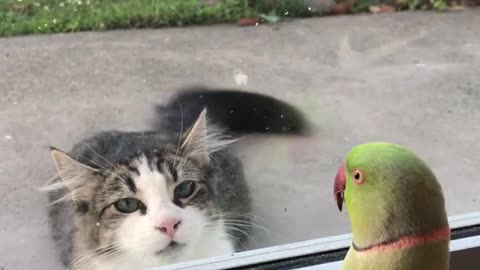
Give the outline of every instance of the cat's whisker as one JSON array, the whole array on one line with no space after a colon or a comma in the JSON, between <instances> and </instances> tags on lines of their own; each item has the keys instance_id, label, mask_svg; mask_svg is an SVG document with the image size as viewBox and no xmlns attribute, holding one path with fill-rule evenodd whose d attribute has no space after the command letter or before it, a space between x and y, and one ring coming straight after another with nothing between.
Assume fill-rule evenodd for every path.
<instances>
[{"instance_id":1,"label":"cat's whisker","mask_svg":"<svg viewBox=\"0 0 480 270\"><path fill-rule=\"evenodd\" d=\"M225 232L225 236L232 241L235 241L233 242L237 243L242 246L243 249L246 250L246 246L242 242L241 240L235 237L227 232ZM211 232L216 232L216 231L212 229L207 228L203 231L208 233Z\"/></svg>"},{"instance_id":2,"label":"cat's whisker","mask_svg":"<svg viewBox=\"0 0 480 270\"><path fill-rule=\"evenodd\" d=\"M229 213L225 214L211 215L209 217L213 219L215 219L215 217L219 217L220 218L214 222L222 223L228 225L233 225L249 227L256 228L260 229L264 231L268 231L269 230L265 227L253 221L242 219L234 218L237 217L244 217L248 218L248 216L240 213L236 214L237 213L232 213L228 214ZM224 218L226 217L231 217L229 218Z\"/></svg>"},{"instance_id":3,"label":"cat's whisker","mask_svg":"<svg viewBox=\"0 0 480 270\"><path fill-rule=\"evenodd\" d=\"M86 161L87 161L101 169L106 170L110 169L106 167L101 165L96 162L95 163L92 159L88 158L84 155L80 155L79 157L80 157Z\"/></svg>"},{"instance_id":4,"label":"cat's whisker","mask_svg":"<svg viewBox=\"0 0 480 270\"><path fill-rule=\"evenodd\" d=\"M92 258L100 257L104 254L110 252L111 250L115 250L120 248L119 242L114 242L107 245L92 249L87 251L82 254L75 260L71 263L68 269L77 269L79 265L82 265L88 262L92 262L91 261ZM100 251L105 249L109 249L107 252L98 254Z\"/></svg>"},{"instance_id":5,"label":"cat's whisker","mask_svg":"<svg viewBox=\"0 0 480 270\"><path fill-rule=\"evenodd\" d=\"M257 221L260 219L252 217L238 214L239 215L226 215L220 214L218 215L209 215L209 217L219 219L227 219L231 218L236 219L248 221Z\"/></svg>"},{"instance_id":6,"label":"cat's whisker","mask_svg":"<svg viewBox=\"0 0 480 270\"><path fill-rule=\"evenodd\" d=\"M87 266L89 266L93 265L99 261L122 251L119 247L116 247L116 248L104 253L94 255L84 259L86 260L85 265L81 264L80 268L74 267L76 268L71 268L71 270L80 270ZM147 239L143 239L136 241L130 242L128 247L129 249L133 249L147 245L151 244L153 240ZM148 255L144 249L142 257L142 262L144 261L146 256ZM123 259L119 258L121 259L115 264L121 264L123 260ZM88 269L90 268L85 268Z\"/></svg>"},{"instance_id":7,"label":"cat's whisker","mask_svg":"<svg viewBox=\"0 0 480 270\"><path fill-rule=\"evenodd\" d=\"M103 160L113 168L115 167L113 163L112 163L106 159L96 151L88 144L83 144L88 148L101 159ZM96 164L97 166L99 165L97 164ZM105 167L104 169L106 169Z\"/></svg>"},{"instance_id":8,"label":"cat's whisker","mask_svg":"<svg viewBox=\"0 0 480 270\"><path fill-rule=\"evenodd\" d=\"M239 228L232 226L227 226L226 224L222 224L224 225L222 226L228 230L231 230L236 231L245 235L246 237L251 238L251 235L243 230ZM219 228L215 225L220 225L218 224L213 224L212 228ZM209 226L210 225L205 226L208 228Z\"/></svg>"},{"instance_id":9,"label":"cat's whisker","mask_svg":"<svg viewBox=\"0 0 480 270\"><path fill-rule=\"evenodd\" d=\"M95 265L98 262L110 256L120 252L122 250L116 249L115 250L111 250L105 253L95 256L93 256L93 258L86 260L85 259L85 263L75 267L70 270L78 270L87 269L91 269L91 266Z\"/></svg>"},{"instance_id":10,"label":"cat's whisker","mask_svg":"<svg viewBox=\"0 0 480 270\"><path fill-rule=\"evenodd\" d=\"M246 218L250 220L255 220L263 223L264 219L256 215L244 213L228 213L228 212L223 215L223 216L227 218L228 217L241 217Z\"/></svg>"},{"instance_id":11,"label":"cat's whisker","mask_svg":"<svg viewBox=\"0 0 480 270\"><path fill-rule=\"evenodd\" d=\"M218 217L238 216L243 217L254 219L262 219L258 216L253 214L248 213L234 212L224 212L222 213L216 213L211 215L211 216Z\"/></svg>"},{"instance_id":12,"label":"cat's whisker","mask_svg":"<svg viewBox=\"0 0 480 270\"><path fill-rule=\"evenodd\" d=\"M262 230L266 232L269 230L265 227L261 226L257 224L251 223L231 222L224 222L225 225L233 225L245 227L254 228Z\"/></svg>"},{"instance_id":13,"label":"cat's whisker","mask_svg":"<svg viewBox=\"0 0 480 270\"><path fill-rule=\"evenodd\" d=\"M53 182L60 177L60 175L57 171L46 183L47 185Z\"/></svg>"},{"instance_id":14,"label":"cat's whisker","mask_svg":"<svg viewBox=\"0 0 480 270\"><path fill-rule=\"evenodd\" d=\"M80 270L88 266L91 266L100 261L108 257L116 254L122 251L121 247L119 242L114 242L110 244L99 248L97 248L89 251L80 256L78 261L73 264L69 269L74 270ZM129 243L129 248L134 248L141 247L152 242L149 238L136 241ZM106 249L110 249L108 251L98 254L96 253L102 249ZM148 254L144 253L144 257ZM85 254L89 252L91 254ZM89 267L85 269L90 269Z\"/></svg>"},{"instance_id":15,"label":"cat's whisker","mask_svg":"<svg viewBox=\"0 0 480 270\"><path fill-rule=\"evenodd\" d=\"M228 136L223 135L221 131L212 131L205 136L204 140L207 146L209 154L219 151L227 147L238 140ZM186 162L193 157L197 156L198 154L202 154L204 150L202 149L193 149L186 154L179 162L179 166L185 165Z\"/></svg>"},{"instance_id":16,"label":"cat's whisker","mask_svg":"<svg viewBox=\"0 0 480 270\"><path fill-rule=\"evenodd\" d=\"M237 231L237 232L241 233L250 240L254 240L254 238L248 233L243 230L236 227L229 226L225 226L226 229L229 230Z\"/></svg>"},{"instance_id":17,"label":"cat's whisker","mask_svg":"<svg viewBox=\"0 0 480 270\"><path fill-rule=\"evenodd\" d=\"M180 131L178 139L177 148L176 147L175 157L178 157L178 153L180 148L183 134L184 122L183 108L181 103L179 103L180 115Z\"/></svg>"},{"instance_id":18,"label":"cat's whisker","mask_svg":"<svg viewBox=\"0 0 480 270\"><path fill-rule=\"evenodd\" d=\"M214 222L218 222L220 224L229 224L241 226L255 227L259 229L261 229L267 231L267 228L261 225L254 222L244 220L232 219L218 219L220 220Z\"/></svg>"}]
</instances>

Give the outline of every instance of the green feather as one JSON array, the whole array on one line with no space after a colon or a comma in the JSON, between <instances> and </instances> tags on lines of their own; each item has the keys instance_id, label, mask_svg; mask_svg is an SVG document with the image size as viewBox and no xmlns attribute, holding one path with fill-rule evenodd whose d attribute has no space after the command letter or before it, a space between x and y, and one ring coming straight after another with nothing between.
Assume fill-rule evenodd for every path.
<instances>
[{"instance_id":1,"label":"green feather","mask_svg":"<svg viewBox=\"0 0 480 270\"><path fill-rule=\"evenodd\" d=\"M416 154L401 146L388 143L369 143L355 146L349 153L346 160L346 178L345 201L352 229L353 241L357 246L365 247L405 236L414 236L427 233L444 228L448 225L444 199L441 187L431 169ZM366 260L363 268L355 251L351 249L342 269L346 270L361 269L383 269L396 270L433 269L437 270L448 269L448 241L443 241L447 243L438 242L433 248L428 245L414 249L435 250L423 255L427 256L439 254L447 258L442 267L430 268L405 268L413 258L411 250L401 250L391 252L387 255L383 254L376 259ZM361 184L355 184L354 173L359 169L365 181ZM377 265L382 267L369 268ZM442 261L437 256L437 260Z\"/></svg>"}]
</instances>

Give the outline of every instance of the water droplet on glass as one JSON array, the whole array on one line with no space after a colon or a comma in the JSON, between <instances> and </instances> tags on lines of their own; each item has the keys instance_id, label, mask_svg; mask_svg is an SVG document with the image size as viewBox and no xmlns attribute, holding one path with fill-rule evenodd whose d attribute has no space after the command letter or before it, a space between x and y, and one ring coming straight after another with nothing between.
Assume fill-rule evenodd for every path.
<instances>
[{"instance_id":1,"label":"water droplet on glass","mask_svg":"<svg viewBox=\"0 0 480 270\"><path fill-rule=\"evenodd\" d=\"M414 65L417 67L425 67L426 66L425 63L422 63L418 62Z\"/></svg>"}]
</instances>

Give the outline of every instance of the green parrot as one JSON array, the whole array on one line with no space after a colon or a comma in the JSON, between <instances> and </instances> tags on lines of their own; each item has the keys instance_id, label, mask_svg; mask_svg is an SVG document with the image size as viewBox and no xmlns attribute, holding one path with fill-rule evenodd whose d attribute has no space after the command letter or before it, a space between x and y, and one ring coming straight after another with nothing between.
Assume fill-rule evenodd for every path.
<instances>
[{"instance_id":1,"label":"green parrot","mask_svg":"<svg viewBox=\"0 0 480 270\"><path fill-rule=\"evenodd\" d=\"M352 244L342 264L342 270L449 270L449 250L450 232L442 189L433 172L418 156L400 145L378 142L357 145L348 154L346 160L339 168L335 178L334 191L334 196L340 212L345 201L352 230Z\"/></svg>"}]
</instances>

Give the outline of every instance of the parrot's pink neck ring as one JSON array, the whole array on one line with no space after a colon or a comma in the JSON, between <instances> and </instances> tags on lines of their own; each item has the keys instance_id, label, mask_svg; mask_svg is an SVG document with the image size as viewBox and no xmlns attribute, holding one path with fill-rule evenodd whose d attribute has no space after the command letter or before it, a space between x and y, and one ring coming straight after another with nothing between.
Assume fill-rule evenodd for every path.
<instances>
[{"instance_id":1,"label":"parrot's pink neck ring","mask_svg":"<svg viewBox=\"0 0 480 270\"><path fill-rule=\"evenodd\" d=\"M394 239L381 242L381 243L370 245L366 247L359 247L352 241L352 247L358 252L369 252L367 253L376 252L383 252L410 248L416 246L425 244L433 241L444 240L450 240L450 230L449 226L444 227L444 228L430 232L425 234L413 236L405 236Z\"/></svg>"}]
</instances>

